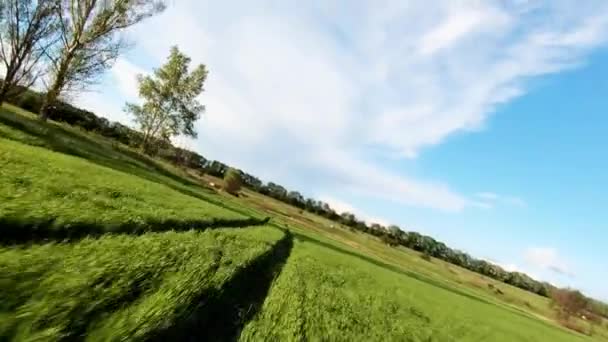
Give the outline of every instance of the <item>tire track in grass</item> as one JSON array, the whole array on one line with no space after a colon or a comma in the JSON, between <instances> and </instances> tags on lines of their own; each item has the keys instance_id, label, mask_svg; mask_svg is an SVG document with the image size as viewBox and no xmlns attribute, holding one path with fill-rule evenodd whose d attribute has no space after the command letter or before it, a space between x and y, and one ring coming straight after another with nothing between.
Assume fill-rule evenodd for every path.
<instances>
[{"instance_id":1,"label":"tire track in grass","mask_svg":"<svg viewBox=\"0 0 608 342\"><path fill-rule=\"evenodd\" d=\"M104 236L99 239L85 239L76 243L53 243L26 247L18 246L0 248L0 341L34 339L38 337L44 340L85 340L96 341L123 340L144 341L154 337L183 322L201 302L217 304L203 306L202 310L216 310L208 316L217 315L217 306L227 301L216 300L243 270L257 264L259 258L269 255L281 241L286 242L284 233L271 227L256 227L250 229L152 233L139 236L124 235ZM251 305L243 307L252 314Z\"/></svg>"},{"instance_id":2,"label":"tire track in grass","mask_svg":"<svg viewBox=\"0 0 608 342\"><path fill-rule=\"evenodd\" d=\"M267 296L273 281L280 273L291 252L293 245L293 236L288 230L283 229L285 236L275 244L273 248L236 272L232 278L215 294L200 299L199 303L182 322L169 328L151 339L151 341L197 341L202 340L237 341L243 327L258 313Z\"/></svg>"}]
</instances>

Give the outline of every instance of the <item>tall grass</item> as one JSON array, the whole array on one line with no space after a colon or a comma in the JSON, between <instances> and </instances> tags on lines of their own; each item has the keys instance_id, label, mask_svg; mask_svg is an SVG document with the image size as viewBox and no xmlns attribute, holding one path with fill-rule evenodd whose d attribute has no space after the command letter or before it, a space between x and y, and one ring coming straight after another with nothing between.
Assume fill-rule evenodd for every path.
<instances>
[{"instance_id":1,"label":"tall grass","mask_svg":"<svg viewBox=\"0 0 608 342\"><path fill-rule=\"evenodd\" d=\"M81 339L86 335L88 340L144 340L154 337L185 319L202 302L211 302L241 269L245 269L259 257L270 250L285 235L274 228L261 227L237 231L223 230L177 233L151 233L138 237L124 235L116 236L107 235L98 239L86 239L74 244L47 244L25 248L7 247L0 249L0 340L54 340ZM208 306L206 310L218 310ZM228 306L219 310L231 310Z\"/></svg>"},{"instance_id":2,"label":"tall grass","mask_svg":"<svg viewBox=\"0 0 608 342\"><path fill-rule=\"evenodd\" d=\"M163 185L134 176L87 162L81 159L0 138L0 240L5 241L26 241L37 238L62 238L90 234L97 235L107 232L140 233L153 230L203 228L210 226L234 226L252 224L256 220L230 210L175 191Z\"/></svg>"},{"instance_id":3,"label":"tall grass","mask_svg":"<svg viewBox=\"0 0 608 342\"><path fill-rule=\"evenodd\" d=\"M272 288L259 314L245 328L241 336L242 341L300 341L304 340L353 341L561 341L584 341L585 337L558 328L533 317L511 311L478 298L437 286L411 277L404 273L396 272L354 257L350 254L309 238L296 238L291 255L284 269Z\"/></svg>"}]
</instances>

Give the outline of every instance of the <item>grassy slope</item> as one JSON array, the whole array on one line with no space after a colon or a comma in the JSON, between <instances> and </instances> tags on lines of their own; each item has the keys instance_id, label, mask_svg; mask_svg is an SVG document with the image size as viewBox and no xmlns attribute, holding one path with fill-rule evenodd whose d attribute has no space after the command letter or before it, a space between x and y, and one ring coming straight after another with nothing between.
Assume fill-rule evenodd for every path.
<instances>
[{"instance_id":1,"label":"grassy slope","mask_svg":"<svg viewBox=\"0 0 608 342\"><path fill-rule=\"evenodd\" d=\"M311 239L301 236L296 238L293 250L286 266L273 287L259 315L247 325L240 339L249 341L268 340L356 340L469 341L582 341L586 338L564 332L547 323L502 308L478 297L459 294L416 279L406 274L401 274L332 249L323 247Z\"/></svg>"},{"instance_id":2,"label":"grassy slope","mask_svg":"<svg viewBox=\"0 0 608 342\"><path fill-rule=\"evenodd\" d=\"M265 226L238 231L230 230L152 233L141 236L119 235L106 235L97 240L88 238L73 244L46 244L27 248L7 247L0 249L0 335L0 339L7 338L17 340L53 340L75 338L85 333L88 340L111 340L119 337L131 340L141 340L153 337L183 320L201 299L209 303L240 270L245 269L261 255L268 252L284 235L279 230Z\"/></svg>"},{"instance_id":3,"label":"grassy slope","mask_svg":"<svg viewBox=\"0 0 608 342\"><path fill-rule=\"evenodd\" d=\"M425 261L418 252L403 247L389 248L379 239L369 235L350 230L324 218L302 211L270 198L253 193L248 193L247 201L249 205L255 206L269 214L273 213L276 220L296 229L305 228L301 232L315 232L321 241L340 247L353 252L365 252L361 254L373 257L391 266L407 266L402 270L409 270L431 279L441 282L448 286L459 288L483 297L489 297L500 302L513 305L541 315L550 315L548 299L495 280L438 259L433 258L431 262ZM488 287L488 283L499 289L504 293L500 295Z\"/></svg>"},{"instance_id":4,"label":"grassy slope","mask_svg":"<svg viewBox=\"0 0 608 342\"><path fill-rule=\"evenodd\" d=\"M317 216L300 212L295 208L250 192L238 199L217 193L200 186L200 180L186 176L185 172L139 154L134 151L92 134L86 134L75 128L55 123L42 124L36 121L32 116L9 107L10 111L0 111L0 136L28 144L41 146L83 158L92 163L128 173L189 196L229 209L233 209L244 215L263 217L263 213L272 215L274 221L287 226L301 236L281 276L273 289L262 314L247 327L243 338L268 333L269 317L274 321L272 310L266 307L274 305L280 287L288 285L295 264L312 265L301 260L310 260L310 256L317 255L312 272L304 273L312 276L301 281L313 284L303 291L313 304L318 301L319 308L331 311L335 305L321 300L315 293L332 293L332 287L326 288L316 280L315 274L321 279L337 272L337 277L349 285L341 288L343 305L355 307L355 302L366 296L378 296L379 304L413 309L409 311L399 311L404 324L422 324L428 320L417 316L431 318L420 330L421 337L432 333L436 336L475 336L466 331L477 328L452 315L473 314L472 321L483 326L485 330L497 329L516 337L522 333L519 329L508 329L493 320L483 320L484 310L489 310L494 317L506 317L507 325L529 326L535 329L522 331L526 336L534 336L531 330L548 328L551 323L545 299L504 284L497 284L505 294L499 296L487 288L487 284L494 281L438 260L430 263L419 258L415 252L405 249L388 248L372 237L331 226L335 224ZM315 313L325 317L326 326L311 330L310 334L319 334L336 324L345 324L346 329L355 334L357 322L344 317L342 323L323 312ZM474 302L486 305L476 314L472 311L448 311L443 316L435 311L452 302L459 302L462 308ZM387 312L380 309L357 308L366 316L375 317L367 323L390 329L391 324L378 322ZM389 291L406 291L410 296L400 296L398 303L368 288L376 285L380 290L385 282ZM554 325L548 335L556 334L556 338L580 338ZM448 298L442 303L416 299L435 296ZM440 330L434 322L448 322L453 328ZM289 330L289 325L279 319L277 323ZM369 279L387 279L378 283ZM418 311L427 309L430 304L432 312ZM370 330L370 334L377 334L380 330ZM8 140L0 140L0 148ZM425 291L418 296L419 289ZM317 318L310 316L313 323ZM338 271L346 268L349 272Z\"/></svg>"},{"instance_id":5,"label":"grassy slope","mask_svg":"<svg viewBox=\"0 0 608 342\"><path fill-rule=\"evenodd\" d=\"M28 145L37 146L84 159L92 163L136 176L143 179L163 185L183 194L200 199L249 216L255 216L257 212L241 205L233 199L216 196L216 192L187 176L186 172L165 162L143 155L138 151L93 133L87 133L79 128L52 121L41 123L33 114L5 103L0 109L0 137L20 142Z\"/></svg>"},{"instance_id":6,"label":"grassy slope","mask_svg":"<svg viewBox=\"0 0 608 342\"><path fill-rule=\"evenodd\" d=\"M131 175L89 163L81 159L0 138L0 222L2 234L1 240L25 241L35 238L62 238L74 235L157 230L170 226L174 229L200 228L210 226L221 226L244 225L255 223L251 218L216 205L175 191L166 186Z\"/></svg>"}]
</instances>

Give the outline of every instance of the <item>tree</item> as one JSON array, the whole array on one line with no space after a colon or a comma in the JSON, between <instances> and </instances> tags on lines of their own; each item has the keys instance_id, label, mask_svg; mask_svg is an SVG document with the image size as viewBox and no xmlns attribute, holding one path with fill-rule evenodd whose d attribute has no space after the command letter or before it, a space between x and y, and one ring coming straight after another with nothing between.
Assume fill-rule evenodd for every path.
<instances>
[{"instance_id":1,"label":"tree","mask_svg":"<svg viewBox=\"0 0 608 342\"><path fill-rule=\"evenodd\" d=\"M401 228L396 225L389 225L388 228L389 233L395 236L399 236L400 235L402 231Z\"/></svg>"},{"instance_id":2,"label":"tree","mask_svg":"<svg viewBox=\"0 0 608 342\"><path fill-rule=\"evenodd\" d=\"M54 50L47 54L50 61L50 81L40 112L41 119L45 120L48 116L49 107L53 105L59 96L64 92L83 90L96 81L101 73L111 67L118 55L128 46L120 33L125 29L165 9L164 3L160 0L49 0L55 7L55 12L59 20L59 42Z\"/></svg>"},{"instance_id":3,"label":"tree","mask_svg":"<svg viewBox=\"0 0 608 342\"><path fill-rule=\"evenodd\" d=\"M19 92L32 86L42 71L40 62L46 53L48 48L54 43L54 36L57 32L58 24L54 9L54 3L50 1L22 0L2 0L0 6L0 61L4 68L4 77L0 86L0 106L9 95L14 96Z\"/></svg>"},{"instance_id":4,"label":"tree","mask_svg":"<svg viewBox=\"0 0 608 342\"><path fill-rule=\"evenodd\" d=\"M302 208L305 206L305 202L304 198L299 192L295 191L289 191L287 195L287 198L290 204L294 206Z\"/></svg>"},{"instance_id":5,"label":"tree","mask_svg":"<svg viewBox=\"0 0 608 342\"><path fill-rule=\"evenodd\" d=\"M583 295L580 291L576 290L568 289L554 289L551 293L552 304L557 308L560 318L567 320L572 316L579 315L582 311L588 307L589 303L589 299Z\"/></svg>"},{"instance_id":6,"label":"tree","mask_svg":"<svg viewBox=\"0 0 608 342\"><path fill-rule=\"evenodd\" d=\"M241 189L242 181L241 175L239 171L233 168L229 168L226 172L224 176L224 185L223 187L225 191L231 194L237 194L240 189Z\"/></svg>"},{"instance_id":7,"label":"tree","mask_svg":"<svg viewBox=\"0 0 608 342\"><path fill-rule=\"evenodd\" d=\"M148 151L149 143L154 139L167 140L172 137L181 134L193 137L197 136L194 126L195 121L199 119L201 114L204 110L204 106L200 104L196 98L203 92L203 85L208 73L204 64L199 65L190 73L189 66L191 59L181 52L177 47L172 47L167 63L160 68L155 70L152 76L138 76L139 94L144 101L143 105L127 103L125 110L134 116L142 131L144 136L142 144L144 151Z\"/></svg>"}]
</instances>

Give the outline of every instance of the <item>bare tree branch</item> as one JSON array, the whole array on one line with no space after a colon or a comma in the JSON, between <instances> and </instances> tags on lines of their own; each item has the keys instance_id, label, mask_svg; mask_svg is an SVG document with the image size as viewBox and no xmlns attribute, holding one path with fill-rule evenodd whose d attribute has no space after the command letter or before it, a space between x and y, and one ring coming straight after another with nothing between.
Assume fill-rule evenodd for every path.
<instances>
[{"instance_id":1,"label":"bare tree branch","mask_svg":"<svg viewBox=\"0 0 608 342\"><path fill-rule=\"evenodd\" d=\"M5 67L5 74L0 87L0 104L4 101L9 93L13 94L34 84L41 72L40 63L50 45L54 42L53 36L56 31L56 19L53 1L19 0L4 0L0 9L1 13L0 30L0 46L2 51L0 58Z\"/></svg>"},{"instance_id":2,"label":"bare tree branch","mask_svg":"<svg viewBox=\"0 0 608 342\"><path fill-rule=\"evenodd\" d=\"M41 110L41 118L45 119L48 114L48 107L52 105L58 97L65 93L82 91L97 81L102 73L110 67L127 45L121 37L121 31L163 10L165 6L163 0L54 0L56 4L55 8L59 21L61 40L62 44L57 44L55 51L49 54L51 62L51 78Z\"/></svg>"}]
</instances>

